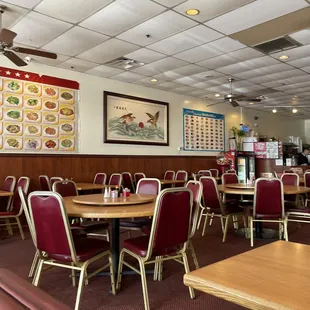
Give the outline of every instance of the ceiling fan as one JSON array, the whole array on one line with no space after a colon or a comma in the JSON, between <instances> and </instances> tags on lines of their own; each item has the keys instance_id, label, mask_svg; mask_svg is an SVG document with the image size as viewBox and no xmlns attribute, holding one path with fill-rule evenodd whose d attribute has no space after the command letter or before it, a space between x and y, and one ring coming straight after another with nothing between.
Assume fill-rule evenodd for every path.
<instances>
[{"instance_id":1,"label":"ceiling fan","mask_svg":"<svg viewBox=\"0 0 310 310\"><path fill-rule=\"evenodd\" d=\"M0 52L9 59L17 66L26 66L28 62L26 62L16 54L13 52L28 54L53 59L57 59L57 54L28 48L18 47L13 45L13 40L18 35L14 32L2 27L2 15L8 7L5 6L0 6Z\"/></svg>"},{"instance_id":2,"label":"ceiling fan","mask_svg":"<svg viewBox=\"0 0 310 310\"><path fill-rule=\"evenodd\" d=\"M234 80L233 78L228 78L228 80L230 84L230 92L222 98L214 98L217 100L223 100L220 102L214 103L207 106L212 106L220 103L227 102L227 101L234 107L238 107L239 105L238 101L240 101L259 102L266 98L263 96L256 97L254 98L250 98L243 95L236 95L232 93L232 84Z\"/></svg>"}]
</instances>

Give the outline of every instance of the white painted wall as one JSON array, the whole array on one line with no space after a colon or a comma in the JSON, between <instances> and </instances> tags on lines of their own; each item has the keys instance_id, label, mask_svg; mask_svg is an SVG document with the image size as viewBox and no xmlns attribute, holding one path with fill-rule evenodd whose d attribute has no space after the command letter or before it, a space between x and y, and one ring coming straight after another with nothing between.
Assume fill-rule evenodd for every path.
<instances>
[{"instance_id":1,"label":"white painted wall","mask_svg":"<svg viewBox=\"0 0 310 310\"><path fill-rule=\"evenodd\" d=\"M178 151L178 147L183 145L182 128L182 111L183 107L223 114L225 114L226 126L226 137L228 137L229 128L240 125L240 108L233 108L227 104L221 104L206 108L207 100L200 99L168 92L146 87L93 76L78 72L37 64L39 63L30 63L28 67L20 68L19 69L62 78L75 80L80 83L79 128L79 153L88 154L159 155L196 155L207 156L216 154L211 152L194 152ZM162 101L169 102L170 122L170 146L166 147L162 146L150 146L111 144L103 144L103 90ZM254 110L245 109L244 116L244 123L252 126L257 122L253 120L254 115L259 113L259 118L258 122L261 133L284 138L289 135L304 136L304 121L293 121L288 118L281 117L270 113L258 112ZM14 65L3 57L1 57L1 66L17 69Z\"/></svg>"}]
</instances>

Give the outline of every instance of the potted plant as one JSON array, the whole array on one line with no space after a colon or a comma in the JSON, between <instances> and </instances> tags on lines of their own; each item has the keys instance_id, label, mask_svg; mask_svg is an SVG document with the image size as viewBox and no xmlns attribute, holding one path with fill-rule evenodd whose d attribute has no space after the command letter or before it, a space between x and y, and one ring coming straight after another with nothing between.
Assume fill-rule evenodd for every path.
<instances>
[{"instance_id":1,"label":"potted plant","mask_svg":"<svg viewBox=\"0 0 310 310\"><path fill-rule=\"evenodd\" d=\"M234 125L231 129L231 131L233 135L236 140L236 145L237 151L242 151L242 146L243 138L246 134L246 132L244 130L240 129L235 126Z\"/></svg>"}]
</instances>

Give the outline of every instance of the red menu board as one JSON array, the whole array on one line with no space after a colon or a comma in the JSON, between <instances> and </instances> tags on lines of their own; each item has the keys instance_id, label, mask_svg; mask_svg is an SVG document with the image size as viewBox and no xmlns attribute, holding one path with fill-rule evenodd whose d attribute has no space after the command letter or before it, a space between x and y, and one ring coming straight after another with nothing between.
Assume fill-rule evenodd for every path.
<instances>
[{"instance_id":1,"label":"red menu board","mask_svg":"<svg viewBox=\"0 0 310 310\"><path fill-rule=\"evenodd\" d=\"M49 76L42 76L36 73L29 72L8 68L0 67L0 151L43 152L74 152L76 148L77 116L77 108L79 84L75 81L67 80Z\"/></svg>"},{"instance_id":2,"label":"red menu board","mask_svg":"<svg viewBox=\"0 0 310 310\"><path fill-rule=\"evenodd\" d=\"M276 140L276 142L254 142L254 151L257 159L258 158L262 158L275 159L279 158L279 144Z\"/></svg>"}]
</instances>

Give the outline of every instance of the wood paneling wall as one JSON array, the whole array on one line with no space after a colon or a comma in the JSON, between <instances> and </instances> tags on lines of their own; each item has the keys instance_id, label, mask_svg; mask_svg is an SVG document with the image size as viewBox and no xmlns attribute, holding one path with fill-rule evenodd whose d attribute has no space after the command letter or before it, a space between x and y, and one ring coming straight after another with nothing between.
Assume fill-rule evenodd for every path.
<instances>
[{"instance_id":1,"label":"wood paneling wall","mask_svg":"<svg viewBox=\"0 0 310 310\"><path fill-rule=\"evenodd\" d=\"M104 172L109 175L114 172L122 172L127 171L132 173L139 172L143 172L149 177L156 177L161 178L166 170L185 170L190 173L202 169L217 168L215 156L207 156L203 157L197 156L144 156L100 155L52 155L8 154L0 154L0 182L8 175L13 175L18 178L22 175L27 176L31 178L31 190L39 189L38 182L38 176L42 174L50 176L61 176L65 178L72 178L76 181L92 182L94 175L98 172Z\"/></svg>"}]
</instances>

